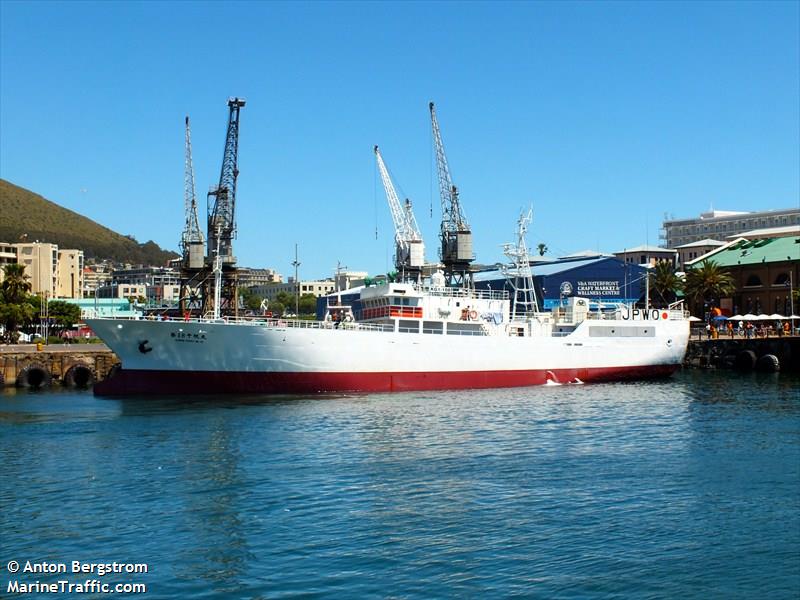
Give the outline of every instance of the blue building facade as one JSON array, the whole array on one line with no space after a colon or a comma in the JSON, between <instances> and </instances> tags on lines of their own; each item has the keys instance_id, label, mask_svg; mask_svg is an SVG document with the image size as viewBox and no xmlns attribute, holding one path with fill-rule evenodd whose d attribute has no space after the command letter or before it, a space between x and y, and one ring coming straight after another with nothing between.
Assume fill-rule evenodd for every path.
<instances>
[{"instance_id":1,"label":"blue building facade","mask_svg":"<svg viewBox=\"0 0 800 600\"><path fill-rule=\"evenodd\" d=\"M645 295L647 269L638 265L627 263L615 257L600 256L591 258L565 259L532 265L534 284L540 309L549 310L556 306L565 298L572 296L584 297L595 303L634 303L642 301ZM475 287L479 289L511 289L503 273L499 271L478 272L474 277Z\"/></svg>"}]
</instances>

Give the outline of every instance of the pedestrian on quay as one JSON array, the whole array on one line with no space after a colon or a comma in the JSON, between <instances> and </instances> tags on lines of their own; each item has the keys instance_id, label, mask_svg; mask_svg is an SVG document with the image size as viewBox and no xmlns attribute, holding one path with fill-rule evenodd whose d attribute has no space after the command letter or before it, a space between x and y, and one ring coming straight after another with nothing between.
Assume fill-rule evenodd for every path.
<instances>
[{"instance_id":1,"label":"pedestrian on quay","mask_svg":"<svg viewBox=\"0 0 800 600\"><path fill-rule=\"evenodd\" d=\"M712 331L712 327L710 323L707 323L706 326L706 331L707 339L711 340Z\"/></svg>"},{"instance_id":2,"label":"pedestrian on quay","mask_svg":"<svg viewBox=\"0 0 800 600\"><path fill-rule=\"evenodd\" d=\"M727 323L727 328L729 335L729 336L732 340L734 336L734 330L733 323L729 320Z\"/></svg>"}]
</instances>

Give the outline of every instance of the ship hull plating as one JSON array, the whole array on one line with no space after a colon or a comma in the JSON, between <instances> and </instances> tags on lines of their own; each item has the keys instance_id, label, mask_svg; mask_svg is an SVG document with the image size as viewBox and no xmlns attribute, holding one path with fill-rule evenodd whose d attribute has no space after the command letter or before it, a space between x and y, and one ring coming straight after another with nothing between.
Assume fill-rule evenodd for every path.
<instances>
[{"instance_id":1,"label":"ship hull plating","mask_svg":"<svg viewBox=\"0 0 800 600\"><path fill-rule=\"evenodd\" d=\"M230 393L261 393L392 392L399 391L514 387L579 381L588 382L666 377L681 365L688 340L688 324L678 321L616 323L614 337L602 337L590 332L591 323L583 323L568 335L557 337L521 337L388 332L365 329L337 329L319 324L301 327L279 322L244 324L170 321L166 322L105 320L92 320L89 324L122 360L122 369L94 387L99 395Z\"/></svg>"}]
</instances>

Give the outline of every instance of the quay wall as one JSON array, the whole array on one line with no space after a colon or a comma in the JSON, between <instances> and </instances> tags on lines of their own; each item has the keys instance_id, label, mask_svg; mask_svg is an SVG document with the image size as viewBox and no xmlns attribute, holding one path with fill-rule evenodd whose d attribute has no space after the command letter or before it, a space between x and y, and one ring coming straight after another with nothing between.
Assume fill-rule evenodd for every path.
<instances>
[{"instance_id":1,"label":"quay wall","mask_svg":"<svg viewBox=\"0 0 800 600\"><path fill-rule=\"evenodd\" d=\"M104 344L58 345L43 346L40 351L36 345L28 345L0 346L0 385L27 387L45 387L49 385L65 385L69 387L87 387L106 378L114 365L120 362L116 355Z\"/></svg>"},{"instance_id":2,"label":"quay wall","mask_svg":"<svg viewBox=\"0 0 800 600\"><path fill-rule=\"evenodd\" d=\"M721 337L714 339L690 340L684 365L689 367L704 368L724 368L745 371L751 370L778 371L800 374L800 335L762 338ZM770 364L776 362L769 356L777 358L777 369L771 369Z\"/></svg>"}]
</instances>

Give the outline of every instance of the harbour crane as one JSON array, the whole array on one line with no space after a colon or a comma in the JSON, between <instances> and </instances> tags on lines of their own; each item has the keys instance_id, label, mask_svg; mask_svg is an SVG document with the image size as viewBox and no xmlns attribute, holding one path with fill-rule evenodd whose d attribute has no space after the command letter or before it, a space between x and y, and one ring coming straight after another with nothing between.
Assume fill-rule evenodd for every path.
<instances>
[{"instance_id":1,"label":"harbour crane","mask_svg":"<svg viewBox=\"0 0 800 600\"><path fill-rule=\"evenodd\" d=\"M209 190L207 198L207 233L204 252L203 234L200 229L195 192L189 121L187 116L186 122L185 199L185 225L181 243L183 255L181 270L180 310L185 315L198 308L204 314L212 310L215 316L224 312L236 314L237 306L237 272L232 243L236 233L235 213L236 183L239 172L238 163L239 112L245 104L245 99L232 98L228 100L229 113L226 140L219 182Z\"/></svg>"},{"instance_id":2,"label":"harbour crane","mask_svg":"<svg viewBox=\"0 0 800 600\"><path fill-rule=\"evenodd\" d=\"M461 208L458 189L453 183L446 156L436 115L434 103L430 101L429 106L436 157L440 196L442 209L442 219L440 233L441 244L440 257L444 267L444 273L447 284L452 286L465 284L469 278L470 264L474 259L472 244L472 235L470 227Z\"/></svg>"},{"instance_id":3,"label":"harbour crane","mask_svg":"<svg viewBox=\"0 0 800 600\"><path fill-rule=\"evenodd\" d=\"M424 243L412 209L411 201L407 199L402 206L377 144L374 149L378 167L386 194L395 228L395 266L402 280L420 281L424 264Z\"/></svg>"},{"instance_id":4,"label":"harbour crane","mask_svg":"<svg viewBox=\"0 0 800 600\"><path fill-rule=\"evenodd\" d=\"M236 234L235 212L236 184L239 172L238 167L238 153L239 121L240 109L245 106L245 100L237 97L228 99L229 115L225 146L221 171L218 185L210 189L207 199L208 215L208 233L207 260L213 262L218 246L220 255L224 267L232 267L237 263L233 253L232 242Z\"/></svg>"},{"instance_id":5,"label":"harbour crane","mask_svg":"<svg viewBox=\"0 0 800 600\"><path fill-rule=\"evenodd\" d=\"M184 267L190 269L202 269L204 262L204 237L199 225L199 221L195 190L195 184L192 154L190 124L189 117L185 116L185 158L184 191L185 222L181 242L181 247Z\"/></svg>"}]
</instances>

